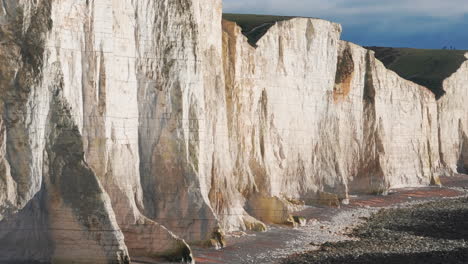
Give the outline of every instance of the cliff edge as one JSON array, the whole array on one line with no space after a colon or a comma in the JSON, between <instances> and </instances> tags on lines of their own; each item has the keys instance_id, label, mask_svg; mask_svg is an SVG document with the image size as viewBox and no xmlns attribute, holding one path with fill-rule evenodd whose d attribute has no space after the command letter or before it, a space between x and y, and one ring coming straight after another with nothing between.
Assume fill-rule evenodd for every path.
<instances>
[{"instance_id":1,"label":"cliff edge","mask_svg":"<svg viewBox=\"0 0 468 264\"><path fill-rule=\"evenodd\" d=\"M242 29L233 22L222 20L221 0L161 1L140 0L132 1L85 1L63 0L17 1L5 0L0 9L0 262L79 263L129 263L132 257L165 258L173 261L194 262L189 245L224 247L224 232L243 230L265 231L269 223L295 225L302 224L293 212L308 204L338 205L347 202L351 193L384 193L395 187L439 184L438 176L468 170L467 110L464 103L467 63L443 83L447 95L438 101L428 89L401 78L375 58L374 53L356 45L340 40L341 28L338 24L313 18L286 18L264 26L254 44L242 34Z\"/></svg>"}]
</instances>

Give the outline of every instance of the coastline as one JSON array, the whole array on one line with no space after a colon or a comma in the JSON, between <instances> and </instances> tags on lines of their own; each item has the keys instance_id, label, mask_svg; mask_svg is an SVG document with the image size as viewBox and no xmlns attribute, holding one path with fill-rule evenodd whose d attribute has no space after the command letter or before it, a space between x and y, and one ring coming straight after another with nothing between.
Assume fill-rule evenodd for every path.
<instances>
[{"instance_id":1,"label":"coastline","mask_svg":"<svg viewBox=\"0 0 468 264\"><path fill-rule=\"evenodd\" d=\"M261 233L247 233L242 236L227 236L227 248L219 250L200 248L194 247L194 256L197 263L278 263L291 256L320 249L322 244L356 240L352 235L353 229L363 224L373 215L384 209L406 208L435 201L468 197L468 175L459 175L449 178L445 177L441 179L443 187L430 187L395 189L385 196L371 195L352 196L349 205L343 205L339 208L323 207L310 207L295 214L304 217L308 220L306 227L292 228L281 226L271 226L267 232Z\"/></svg>"}]
</instances>

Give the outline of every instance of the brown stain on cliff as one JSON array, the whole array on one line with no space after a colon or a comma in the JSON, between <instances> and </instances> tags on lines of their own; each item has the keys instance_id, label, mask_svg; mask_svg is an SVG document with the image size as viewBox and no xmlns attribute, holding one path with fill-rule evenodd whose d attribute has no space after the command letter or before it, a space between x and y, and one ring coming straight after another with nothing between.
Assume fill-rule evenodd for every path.
<instances>
[{"instance_id":1,"label":"brown stain on cliff","mask_svg":"<svg viewBox=\"0 0 468 264\"><path fill-rule=\"evenodd\" d=\"M358 165L358 169L353 178L349 183L349 187L350 193L362 193L383 194L390 188L389 184L385 177L385 173L382 164L382 159L385 155L385 150L381 133L379 127L382 127L382 118L377 116L376 109L376 89L375 82L378 82L378 76L375 76L375 58L371 52L367 52L366 56L365 69L363 99L363 113L366 117L363 122L364 142L368 142L363 147L361 156Z\"/></svg>"},{"instance_id":2,"label":"brown stain on cliff","mask_svg":"<svg viewBox=\"0 0 468 264\"><path fill-rule=\"evenodd\" d=\"M333 93L333 98L335 103L345 99L349 94L351 90L351 85L354 75L354 62L350 48L348 43L345 48L339 56L337 64L337 71L335 81L335 85Z\"/></svg>"},{"instance_id":3,"label":"brown stain on cliff","mask_svg":"<svg viewBox=\"0 0 468 264\"><path fill-rule=\"evenodd\" d=\"M101 47L99 68L98 85L98 112L100 116L104 116L106 113L106 96L107 98L106 91L106 82L107 76L106 72L105 63L104 52L102 51L102 47Z\"/></svg>"},{"instance_id":4,"label":"brown stain on cliff","mask_svg":"<svg viewBox=\"0 0 468 264\"><path fill-rule=\"evenodd\" d=\"M285 50L285 42L284 37L280 35L278 38L278 57L277 72L279 72L285 75L287 75L286 69L284 61L285 54L284 56Z\"/></svg>"},{"instance_id":5,"label":"brown stain on cliff","mask_svg":"<svg viewBox=\"0 0 468 264\"><path fill-rule=\"evenodd\" d=\"M226 105L228 112L232 112L235 107L235 101L233 97L235 93L235 82L236 69L237 41L237 37L240 33L239 28L236 23L226 20L222 20L222 28L223 32L222 37L223 44L222 49L223 63L224 67L223 67L225 79L225 87ZM231 132L234 128L234 121L231 115L227 115L228 121L228 127Z\"/></svg>"},{"instance_id":6,"label":"brown stain on cliff","mask_svg":"<svg viewBox=\"0 0 468 264\"><path fill-rule=\"evenodd\" d=\"M233 81L230 77L234 76L233 74L235 70L236 59L237 49L236 41L238 33L238 28L237 23L225 20L222 20L223 38L223 61L225 66L224 68L226 79L226 85L232 85Z\"/></svg>"}]
</instances>

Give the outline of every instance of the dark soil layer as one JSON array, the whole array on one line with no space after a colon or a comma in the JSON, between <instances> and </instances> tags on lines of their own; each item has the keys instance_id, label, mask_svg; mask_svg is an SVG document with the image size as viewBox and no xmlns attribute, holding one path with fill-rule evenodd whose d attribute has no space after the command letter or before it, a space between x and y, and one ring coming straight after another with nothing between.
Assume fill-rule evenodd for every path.
<instances>
[{"instance_id":1,"label":"dark soil layer","mask_svg":"<svg viewBox=\"0 0 468 264\"><path fill-rule=\"evenodd\" d=\"M289 20L296 17L288 16L279 16L265 15L243 14L239 14L225 13L223 15L223 19L234 22L242 28L242 32L248 39L249 44L255 47L258 40L274 25L279 21Z\"/></svg>"},{"instance_id":2,"label":"dark soil layer","mask_svg":"<svg viewBox=\"0 0 468 264\"><path fill-rule=\"evenodd\" d=\"M443 81L457 71L466 59L464 55L467 51L461 50L436 50L422 49L400 48L376 47L365 47L368 49L375 51L376 58L383 62L387 68L394 71L403 78L414 82L430 89L438 98L442 97L445 93L443 89Z\"/></svg>"},{"instance_id":3,"label":"dark soil layer","mask_svg":"<svg viewBox=\"0 0 468 264\"><path fill-rule=\"evenodd\" d=\"M354 230L352 236L360 239L356 241L351 241L323 244L318 251L313 251L303 254L293 256L283 261L282 264L297 263L387 263L419 263L423 264L440 263L468 263L468 198L437 201L402 209L385 209L371 217L366 223Z\"/></svg>"}]
</instances>

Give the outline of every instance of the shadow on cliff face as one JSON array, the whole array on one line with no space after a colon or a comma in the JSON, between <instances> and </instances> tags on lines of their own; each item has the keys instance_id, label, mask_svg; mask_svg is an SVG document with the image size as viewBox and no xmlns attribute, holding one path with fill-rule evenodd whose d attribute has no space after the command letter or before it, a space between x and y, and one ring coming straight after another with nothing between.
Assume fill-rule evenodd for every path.
<instances>
[{"instance_id":1,"label":"shadow on cliff face","mask_svg":"<svg viewBox=\"0 0 468 264\"><path fill-rule=\"evenodd\" d=\"M461 138L461 147L460 149L461 151L457 165L457 172L461 174L468 174L468 137L464 132ZM461 122L460 120L459 128L460 126L459 130L462 131L461 126L462 128Z\"/></svg>"},{"instance_id":2,"label":"shadow on cliff face","mask_svg":"<svg viewBox=\"0 0 468 264\"><path fill-rule=\"evenodd\" d=\"M54 249L54 245L50 236L48 222L49 224L49 216L46 210L46 195L45 186L43 186L40 192L35 195L33 199L28 202L24 208L17 213L0 221L0 263L23 264L31 264L50 263L50 258Z\"/></svg>"}]
</instances>

